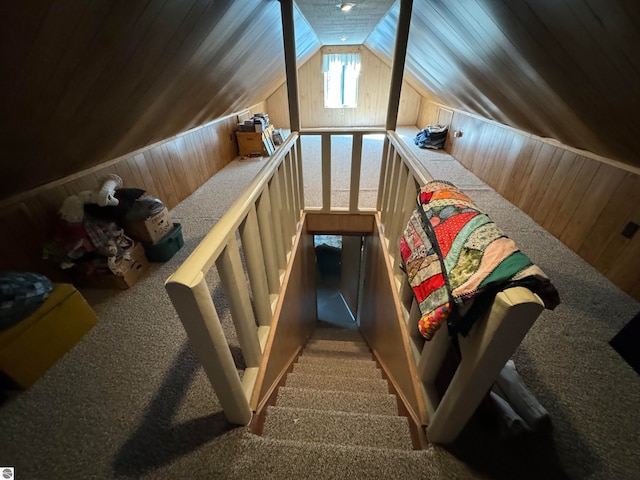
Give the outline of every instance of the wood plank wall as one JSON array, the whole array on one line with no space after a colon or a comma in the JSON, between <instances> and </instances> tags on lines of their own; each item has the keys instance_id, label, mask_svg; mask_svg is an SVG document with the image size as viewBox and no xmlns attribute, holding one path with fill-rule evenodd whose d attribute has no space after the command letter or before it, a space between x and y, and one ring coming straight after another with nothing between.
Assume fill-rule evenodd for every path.
<instances>
[{"instance_id":1,"label":"wood plank wall","mask_svg":"<svg viewBox=\"0 0 640 480\"><path fill-rule=\"evenodd\" d=\"M410 342L398 297L395 293L393 273L385 245L385 240L381 230L380 217L376 214L376 220L372 234L365 237L365 246L361 310L360 315L360 329L379 362L381 363L410 411L416 423L426 424L426 410L419 392L415 367L411 354Z\"/></svg>"},{"instance_id":2,"label":"wood plank wall","mask_svg":"<svg viewBox=\"0 0 640 480\"><path fill-rule=\"evenodd\" d=\"M261 102L244 111L217 120L120 157L93 168L88 169L12 197L0 203L0 221L5 232L15 232L15 234L0 236L0 269L40 271L46 274L56 275L40 260L42 244L51 238L55 214L66 197L84 190L91 190L99 187L102 178L107 174L118 174L123 180L124 186L141 188L160 199L171 209L193 192L238 155L235 133L238 115L253 112L264 111L265 103Z\"/></svg>"},{"instance_id":3,"label":"wood plank wall","mask_svg":"<svg viewBox=\"0 0 640 480\"><path fill-rule=\"evenodd\" d=\"M417 118L416 126L420 129L424 129L427 125L432 124L437 121L438 115L438 108L437 104L427 101L423 97Z\"/></svg>"},{"instance_id":4,"label":"wood plank wall","mask_svg":"<svg viewBox=\"0 0 640 480\"><path fill-rule=\"evenodd\" d=\"M622 231L630 221L640 224L640 173L638 169L523 132L454 109L447 141L447 151L469 170L530 216L538 223L635 299L640 300L640 232L630 240L622 235ZM423 128L422 124L435 122L440 109L437 105L424 103L418 117L424 121L417 126ZM462 132L462 136L456 139L452 135L455 130Z\"/></svg>"},{"instance_id":5,"label":"wood plank wall","mask_svg":"<svg viewBox=\"0 0 640 480\"><path fill-rule=\"evenodd\" d=\"M390 84L391 68L364 46L325 46L298 68L300 120L302 128L327 127L380 126L385 124ZM324 108L324 77L322 71L322 54L327 53L361 53L361 69L358 88L358 108L334 109ZM412 125L416 124L421 97L419 93L404 81L400 102L398 125ZM286 84L282 84L267 100L267 107L272 123L278 127L289 128Z\"/></svg>"}]
</instances>

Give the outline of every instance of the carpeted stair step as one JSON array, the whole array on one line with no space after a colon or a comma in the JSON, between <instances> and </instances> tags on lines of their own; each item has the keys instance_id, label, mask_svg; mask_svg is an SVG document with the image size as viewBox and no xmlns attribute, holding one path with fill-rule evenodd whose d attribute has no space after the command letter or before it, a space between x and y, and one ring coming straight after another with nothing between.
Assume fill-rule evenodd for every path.
<instances>
[{"instance_id":1,"label":"carpeted stair step","mask_svg":"<svg viewBox=\"0 0 640 480\"><path fill-rule=\"evenodd\" d=\"M335 328L316 328L311 336L311 339L318 340L334 340L345 341L364 342L364 339L358 330L354 330Z\"/></svg>"},{"instance_id":2,"label":"carpeted stair step","mask_svg":"<svg viewBox=\"0 0 640 480\"><path fill-rule=\"evenodd\" d=\"M315 340L313 339L308 342L304 348L304 352L313 351L325 351L351 353L370 353L370 350L368 346L365 342L341 341L331 340Z\"/></svg>"},{"instance_id":3,"label":"carpeted stair step","mask_svg":"<svg viewBox=\"0 0 640 480\"><path fill-rule=\"evenodd\" d=\"M298 388L311 388L319 390L345 391L374 393L380 393L382 394L389 393L389 389L387 381L383 379L359 378L350 378L347 382L343 377L336 375L330 375L289 373L286 378L286 386Z\"/></svg>"},{"instance_id":4,"label":"carpeted stair step","mask_svg":"<svg viewBox=\"0 0 640 480\"><path fill-rule=\"evenodd\" d=\"M320 342L334 342L353 343L359 345L367 345L367 344L360 334L354 335L349 334L345 337L341 337L337 334L335 335L330 335L329 338L317 337L313 335L309 338L309 343Z\"/></svg>"},{"instance_id":5,"label":"carpeted stair step","mask_svg":"<svg viewBox=\"0 0 640 480\"><path fill-rule=\"evenodd\" d=\"M371 368L377 368L377 366L372 355L369 355L357 357L346 357L341 358L339 355L327 356L316 354L305 355L305 351L298 357L297 362L303 364L322 364L347 365L351 367L364 367L365 365Z\"/></svg>"},{"instance_id":6,"label":"carpeted stair step","mask_svg":"<svg viewBox=\"0 0 640 480\"><path fill-rule=\"evenodd\" d=\"M322 391L306 388L296 388L284 386L279 388L276 403L280 407L305 408L313 407L313 409L326 411L331 410L336 411L385 415L397 415L397 400L395 395L386 393L382 394L356 392L332 391L328 390Z\"/></svg>"},{"instance_id":7,"label":"carpeted stair step","mask_svg":"<svg viewBox=\"0 0 640 480\"><path fill-rule=\"evenodd\" d=\"M322 357L307 357L308 360L304 362L298 362L294 364L292 373L311 375L338 375L344 378L363 378L382 379L382 372L373 361L361 362L363 361L343 361L338 363L332 362L324 362Z\"/></svg>"},{"instance_id":8,"label":"carpeted stair step","mask_svg":"<svg viewBox=\"0 0 640 480\"><path fill-rule=\"evenodd\" d=\"M251 455L243 456L243 462L236 462L233 479L256 478L256 472L260 472L258 476L265 479L358 479L377 480L400 479L431 479L448 478L465 479L480 478L461 462L451 465L443 464L439 457L435 457L433 450L393 450L356 446L333 445L252 436L242 440L237 451L250 451ZM263 469L266 464L270 465L268 472Z\"/></svg>"},{"instance_id":9,"label":"carpeted stair step","mask_svg":"<svg viewBox=\"0 0 640 480\"><path fill-rule=\"evenodd\" d=\"M328 359L347 360L359 360L374 361L371 352L357 351L341 351L311 348L305 347L302 354L297 361L305 357L320 357Z\"/></svg>"},{"instance_id":10,"label":"carpeted stair step","mask_svg":"<svg viewBox=\"0 0 640 480\"><path fill-rule=\"evenodd\" d=\"M406 417L394 416L328 411L273 406L268 408L262 436L271 438L343 445L353 445L402 450L412 450L412 443L408 423Z\"/></svg>"}]
</instances>

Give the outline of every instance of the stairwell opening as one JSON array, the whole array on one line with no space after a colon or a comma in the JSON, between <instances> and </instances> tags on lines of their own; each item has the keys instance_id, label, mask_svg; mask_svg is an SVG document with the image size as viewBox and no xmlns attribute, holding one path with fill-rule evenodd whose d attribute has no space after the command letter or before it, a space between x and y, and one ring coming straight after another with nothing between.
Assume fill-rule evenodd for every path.
<instances>
[{"instance_id":1,"label":"stairwell opening","mask_svg":"<svg viewBox=\"0 0 640 480\"><path fill-rule=\"evenodd\" d=\"M316 258L317 314L318 320L345 328L358 328L358 308L361 286L363 260L363 248L364 240L362 236L354 235L314 235L314 246Z\"/></svg>"}]
</instances>

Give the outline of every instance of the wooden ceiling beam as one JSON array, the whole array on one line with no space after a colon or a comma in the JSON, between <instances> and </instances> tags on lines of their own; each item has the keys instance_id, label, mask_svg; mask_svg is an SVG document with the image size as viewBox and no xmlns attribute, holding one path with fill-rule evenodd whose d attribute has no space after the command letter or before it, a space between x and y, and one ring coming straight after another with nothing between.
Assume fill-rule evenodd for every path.
<instances>
[{"instance_id":1,"label":"wooden ceiling beam","mask_svg":"<svg viewBox=\"0 0 640 480\"><path fill-rule=\"evenodd\" d=\"M391 76L389 100L385 126L387 130L395 130L397 123L405 62L411 17L412 12L413 0L401 0L398 21Z\"/></svg>"},{"instance_id":2,"label":"wooden ceiling beam","mask_svg":"<svg viewBox=\"0 0 640 480\"><path fill-rule=\"evenodd\" d=\"M286 77L289 109L290 127L292 131L300 131L299 107L297 71L297 61L295 39L293 0L280 0L283 30Z\"/></svg>"}]
</instances>

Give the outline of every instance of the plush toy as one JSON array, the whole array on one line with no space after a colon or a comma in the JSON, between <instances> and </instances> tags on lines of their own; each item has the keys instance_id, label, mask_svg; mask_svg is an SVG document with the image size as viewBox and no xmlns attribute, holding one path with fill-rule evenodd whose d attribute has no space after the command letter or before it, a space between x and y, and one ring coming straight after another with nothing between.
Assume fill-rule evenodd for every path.
<instances>
[{"instance_id":1,"label":"plush toy","mask_svg":"<svg viewBox=\"0 0 640 480\"><path fill-rule=\"evenodd\" d=\"M96 191L82 191L65 199L59 211L59 214L63 220L72 223L81 223L84 217L84 204L91 203L101 206L117 206L120 202L115 196L115 190L122 186L122 180L118 175L110 174L103 178L101 188Z\"/></svg>"},{"instance_id":2,"label":"plush toy","mask_svg":"<svg viewBox=\"0 0 640 480\"><path fill-rule=\"evenodd\" d=\"M116 189L121 187L123 183L121 178L114 174L110 174L103 178L102 185L98 193L92 192L91 203L95 203L101 206L116 206L119 204L119 200L114 195Z\"/></svg>"},{"instance_id":3,"label":"plush toy","mask_svg":"<svg viewBox=\"0 0 640 480\"><path fill-rule=\"evenodd\" d=\"M120 203L116 195L116 190L122 186L122 180L119 176L111 174L103 177L100 189L92 191L82 191L65 199L59 211L59 220L56 230L55 239L44 246L43 257L56 262L64 269L74 267L88 253L94 253L107 258L109 268L116 274L120 272L115 260L133 246L133 241L124 235L123 229L111 221L99 219L85 213L85 204L93 204L101 207L116 206Z\"/></svg>"}]
</instances>

